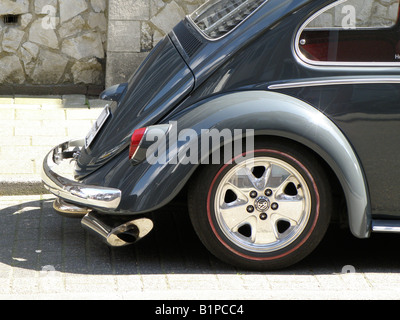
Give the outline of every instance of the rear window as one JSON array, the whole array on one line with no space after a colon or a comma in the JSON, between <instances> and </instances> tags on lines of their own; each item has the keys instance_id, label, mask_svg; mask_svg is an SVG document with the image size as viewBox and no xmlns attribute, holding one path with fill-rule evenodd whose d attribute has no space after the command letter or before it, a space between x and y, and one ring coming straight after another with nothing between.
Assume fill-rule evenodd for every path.
<instances>
[{"instance_id":1,"label":"rear window","mask_svg":"<svg viewBox=\"0 0 400 320\"><path fill-rule=\"evenodd\" d=\"M194 12L189 17L205 36L212 39L217 39L224 36L236 27L243 21L260 7L264 3L269 0L210 0L203 5Z\"/></svg>"},{"instance_id":2,"label":"rear window","mask_svg":"<svg viewBox=\"0 0 400 320\"><path fill-rule=\"evenodd\" d=\"M308 19L299 31L296 38L296 51L300 58L308 63L320 65L327 64L347 64L351 65L376 63L381 64L400 62L400 32L398 24L399 12L399 0L340 0L321 10Z\"/></svg>"}]
</instances>

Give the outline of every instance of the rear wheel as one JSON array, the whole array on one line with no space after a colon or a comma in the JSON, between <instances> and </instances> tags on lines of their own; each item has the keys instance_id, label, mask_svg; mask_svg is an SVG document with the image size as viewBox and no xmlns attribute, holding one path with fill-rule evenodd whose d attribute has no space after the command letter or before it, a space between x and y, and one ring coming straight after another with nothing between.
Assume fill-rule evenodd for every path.
<instances>
[{"instance_id":1,"label":"rear wheel","mask_svg":"<svg viewBox=\"0 0 400 320\"><path fill-rule=\"evenodd\" d=\"M254 150L241 159L234 159L233 164L211 165L202 167L189 191L189 211L192 223L200 239L213 254L225 262L247 269L264 270L284 268L301 260L315 248L323 237L330 222L331 200L330 189L325 172L311 153L292 143L256 142Z\"/></svg>"}]
</instances>

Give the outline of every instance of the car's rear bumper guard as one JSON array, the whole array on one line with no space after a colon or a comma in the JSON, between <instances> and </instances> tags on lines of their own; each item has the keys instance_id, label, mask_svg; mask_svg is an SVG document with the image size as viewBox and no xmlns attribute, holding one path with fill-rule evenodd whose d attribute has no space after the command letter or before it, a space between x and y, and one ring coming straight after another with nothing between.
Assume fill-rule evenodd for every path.
<instances>
[{"instance_id":1,"label":"car's rear bumper guard","mask_svg":"<svg viewBox=\"0 0 400 320\"><path fill-rule=\"evenodd\" d=\"M65 200L90 208L106 209L109 210L115 209L119 206L121 199L121 193L120 189L101 187L102 186L85 185L77 181L66 178L55 172L55 168L60 164L62 160L69 159L73 159L80 151L84 144L84 140L72 140L57 146L50 151L44 160L42 170L42 179L45 187L53 194Z\"/></svg>"}]
</instances>

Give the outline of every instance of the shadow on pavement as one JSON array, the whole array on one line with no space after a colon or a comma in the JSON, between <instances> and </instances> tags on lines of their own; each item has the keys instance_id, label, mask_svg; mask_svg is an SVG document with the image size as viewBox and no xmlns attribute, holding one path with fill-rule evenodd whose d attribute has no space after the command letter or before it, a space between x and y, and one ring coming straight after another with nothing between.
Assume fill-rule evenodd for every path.
<instances>
[{"instance_id":1,"label":"shadow on pavement","mask_svg":"<svg viewBox=\"0 0 400 320\"><path fill-rule=\"evenodd\" d=\"M81 227L79 219L70 219L59 216L52 208L52 200L40 200L14 205L0 209L0 263L15 267L33 270L55 270L67 273L88 274L166 274L254 273L243 270L239 270L223 263L208 253L198 239L190 223L185 205L175 203L150 215L154 221L155 227L149 235L134 245L121 248L111 248L85 232ZM344 266L352 266L358 272L381 272L400 273L400 262L397 256L397 248L400 241L400 235L380 234L373 234L371 238L362 240L354 238L348 231L332 227L319 247L307 258L298 264L288 269L272 273L279 274L324 274L341 273Z\"/></svg>"}]
</instances>

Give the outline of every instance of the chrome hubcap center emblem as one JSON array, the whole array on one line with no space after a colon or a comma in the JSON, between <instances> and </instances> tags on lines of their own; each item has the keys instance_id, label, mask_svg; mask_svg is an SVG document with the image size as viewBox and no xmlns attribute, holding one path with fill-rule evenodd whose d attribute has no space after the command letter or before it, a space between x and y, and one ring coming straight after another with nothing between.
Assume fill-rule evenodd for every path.
<instances>
[{"instance_id":1,"label":"chrome hubcap center emblem","mask_svg":"<svg viewBox=\"0 0 400 320\"><path fill-rule=\"evenodd\" d=\"M261 212L264 212L268 210L270 206L270 202L268 198L263 196L259 196L255 201L254 205L257 210Z\"/></svg>"}]
</instances>

